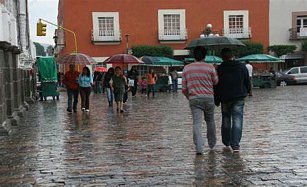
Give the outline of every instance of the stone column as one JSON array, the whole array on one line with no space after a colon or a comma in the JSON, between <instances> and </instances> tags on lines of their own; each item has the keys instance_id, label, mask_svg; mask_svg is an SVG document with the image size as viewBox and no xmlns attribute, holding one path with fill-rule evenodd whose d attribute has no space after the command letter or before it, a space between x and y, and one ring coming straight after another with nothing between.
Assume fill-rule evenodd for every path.
<instances>
[{"instance_id":1,"label":"stone column","mask_svg":"<svg viewBox=\"0 0 307 187\"><path fill-rule=\"evenodd\" d=\"M4 50L2 49L0 49L0 135L1 135L6 132L3 128L2 125L5 121L7 117L6 107L5 96L4 76L4 69L3 71L4 65L4 60L5 62L4 55Z\"/></svg>"}]
</instances>

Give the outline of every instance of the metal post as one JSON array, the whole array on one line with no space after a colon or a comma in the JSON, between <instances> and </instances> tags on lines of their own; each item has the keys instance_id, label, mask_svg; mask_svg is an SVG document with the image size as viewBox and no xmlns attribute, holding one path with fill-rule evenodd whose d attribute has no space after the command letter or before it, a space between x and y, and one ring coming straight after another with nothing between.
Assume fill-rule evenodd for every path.
<instances>
[{"instance_id":1,"label":"metal post","mask_svg":"<svg viewBox=\"0 0 307 187\"><path fill-rule=\"evenodd\" d=\"M125 34L126 40L126 54L128 54L129 46L129 37L130 35L129 34Z\"/></svg>"}]
</instances>

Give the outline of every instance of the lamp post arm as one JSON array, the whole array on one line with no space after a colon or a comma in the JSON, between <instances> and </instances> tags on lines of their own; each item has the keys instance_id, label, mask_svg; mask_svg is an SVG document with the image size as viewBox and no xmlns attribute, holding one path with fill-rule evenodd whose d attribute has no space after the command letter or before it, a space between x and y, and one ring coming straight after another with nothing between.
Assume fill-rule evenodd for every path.
<instances>
[{"instance_id":1,"label":"lamp post arm","mask_svg":"<svg viewBox=\"0 0 307 187\"><path fill-rule=\"evenodd\" d=\"M49 24L53 25L57 27L73 34L74 40L75 50L72 52L77 53L77 38L75 32L69 29L65 28L64 27L53 23L46 20L40 18L39 20L41 20Z\"/></svg>"}]
</instances>

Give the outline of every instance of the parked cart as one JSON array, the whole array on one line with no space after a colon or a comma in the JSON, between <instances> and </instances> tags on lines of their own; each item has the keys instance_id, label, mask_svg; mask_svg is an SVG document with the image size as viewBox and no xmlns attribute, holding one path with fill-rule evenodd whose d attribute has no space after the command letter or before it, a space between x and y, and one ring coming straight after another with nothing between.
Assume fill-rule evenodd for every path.
<instances>
[{"instance_id":1,"label":"parked cart","mask_svg":"<svg viewBox=\"0 0 307 187\"><path fill-rule=\"evenodd\" d=\"M47 97L50 96L55 100L55 97L58 101L59 99L59 93L57 90L57 81L58 83L57 76L57 71L56 62L54 58L55 57L38 57L36 63L36 64L38 71L38 78L40 83L40 87L38 88L40 100L47 100Z\"/></svg>"}]
</instances>

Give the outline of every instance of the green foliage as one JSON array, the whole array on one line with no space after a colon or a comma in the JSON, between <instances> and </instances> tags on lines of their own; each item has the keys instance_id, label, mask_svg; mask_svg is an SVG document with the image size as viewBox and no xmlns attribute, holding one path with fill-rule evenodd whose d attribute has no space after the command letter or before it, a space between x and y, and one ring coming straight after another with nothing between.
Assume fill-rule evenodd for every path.
<instances>
[{"instance_id":1,"label":"green foliage","mask_svg":"<svg viewBox=\"0 0 307 187\"><path fill-rule=\"evenodd\" d=\"M36 50L36 55L39 56L46 56L45 48L39 43L34 42L34 43Z\"/></svg>"},{"instance_id":2,"label":"green foliage","mask_svg":"<svg viewBox=\"0 0 307 187\"><path fill-rule=\"evenodd\" d=\"M138 46L134 46L132 47L133 55L137 57L148 56L155 56L168 57L172 58L173 56L173 49L171 47L165 46L152 46L140 45Z\"/></svg>"},{"instance_id":3,"label":"green foliage","mask_svg":"<svg viewBox=\"0 0 307 187\"><path fill-rule=\"evenodd\" d=\"M240 49L235 49L234 52L235 56L238 58L249 55L254 54L263 54L264 50L263 52L263 45L259 43L247 42L242 42L247 46L243 47L239 48Z\"/></svg>"},{"instance_id":4,"label":"green foliage","mask_svg":"<svg viewBox=\"0 0 307 187\"><path fill-rule=\"evenodd\" d=\"M305 40L302 44L302 51L307 52L307 40Z\"/></svg>"},{"instance_id":5,"label":"green foliage","mask_svg":"<svg viewBox=\"0 0 307 187\"><path fill-rule=\"evenodd\" d=\"M279 57L286 54L291 53L293 53L294 49L295 51L297 47L294 45L272 45L274 46L270 46L269 45L268 50L272 51Z\"/></svg>"}]
</instances>

